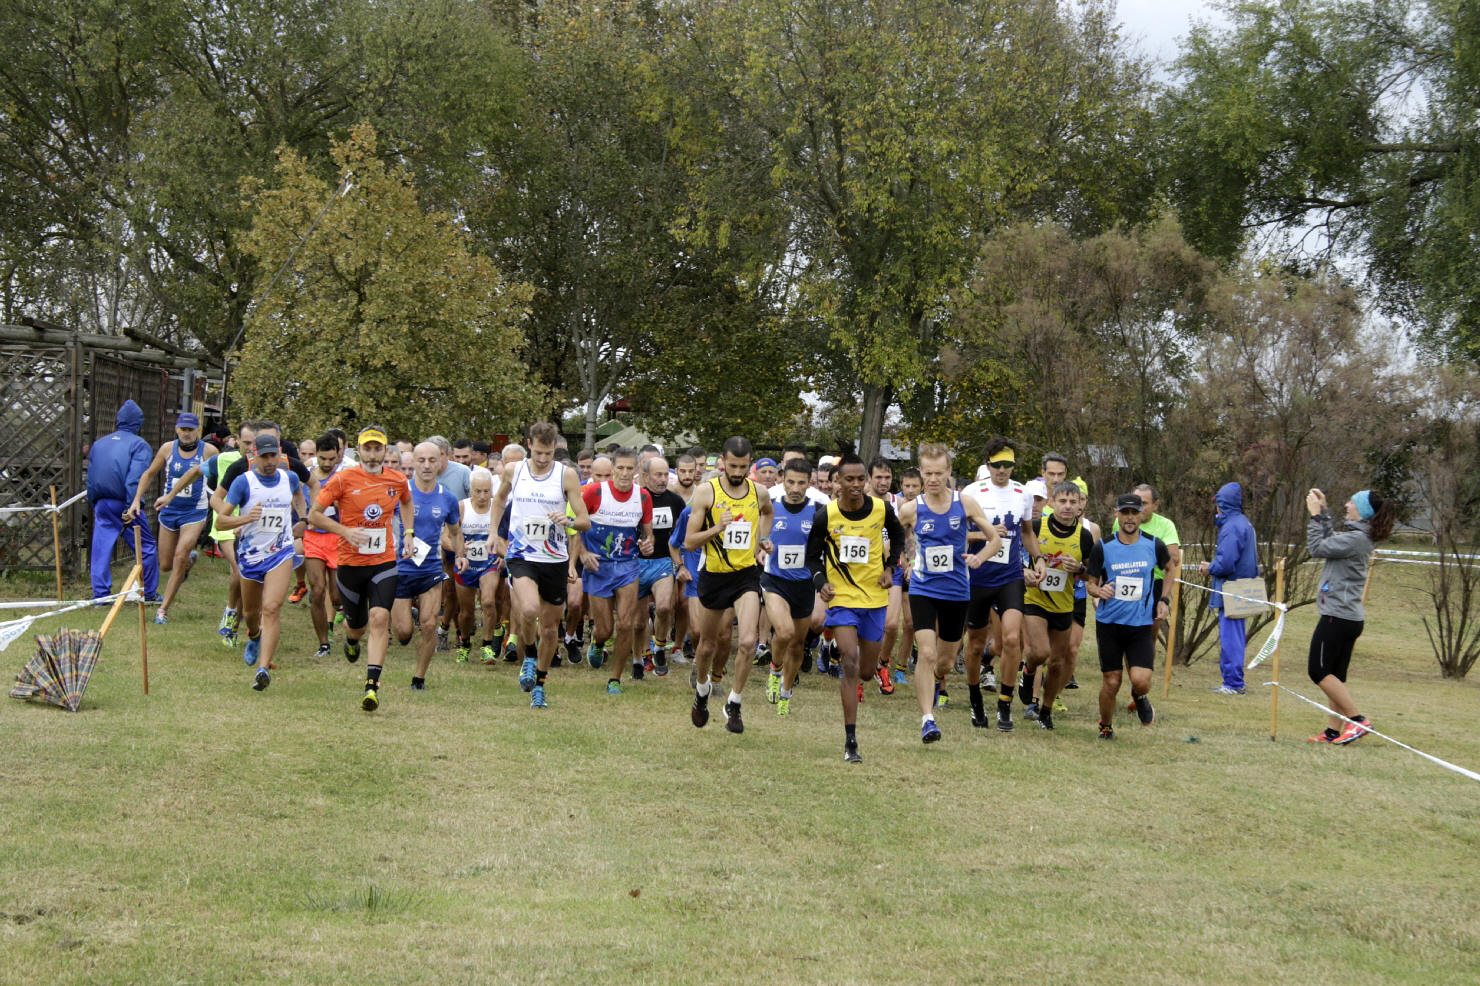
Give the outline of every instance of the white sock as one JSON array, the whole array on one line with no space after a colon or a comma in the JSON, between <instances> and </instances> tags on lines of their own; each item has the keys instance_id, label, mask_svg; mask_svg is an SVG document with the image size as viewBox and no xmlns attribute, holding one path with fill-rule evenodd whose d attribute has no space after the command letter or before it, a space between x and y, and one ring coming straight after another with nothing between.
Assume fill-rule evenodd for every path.
<instances>
[{"instance_id":1,"label":"white sock","mask_svg":"<svg viewBox=\"0 0 1480 986\"><path fill-rule=\"evenodd\" d=\"M928 713L922 716L922 726L926 723L932 722L936 721L932 713Z\"/></svg>"},{"instance_id":2,"label":"white sock","mask_svg":"<svg viewBox=\"0 0 1480 986\"><path fill-rule=\"evenodd\" d=\"M741 695L733 690L729 693L728 700L729 703L740 704L742 699Z\"/></svg>"},{"instance_id":3,"label":"white sock","mask_svg":"<svg viewBox=\"0 0 1480 986\"><path fill-rule=\"evenodd\" d=\"M792 696L791 690L784 690L784 689L779 692L779 698L789 700Z\"/></svg>"},{"instance_id":4,"label":"white sock","mask_svg":"<svg viewBox=\"0 0 1480 986\"><path fill-rule=\"evenodd\" d=\"M706 698L710 695L711 687L711 682L707 679L704 680L696 685L696 692L702 697Z\"/></svg>"}]
</instances>

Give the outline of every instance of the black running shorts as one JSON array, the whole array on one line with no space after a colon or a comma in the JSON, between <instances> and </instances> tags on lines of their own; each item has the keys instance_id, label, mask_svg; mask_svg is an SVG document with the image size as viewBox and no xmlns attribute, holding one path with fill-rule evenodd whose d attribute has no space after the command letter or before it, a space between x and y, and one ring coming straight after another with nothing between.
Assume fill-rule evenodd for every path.
<instances>
[{"instance_id":1,"label":"black running shorts","mask_svg":"<svg viewBox=\"0 0 1480 986\"><path fill-rule=\"evenodd\" d=\"M1102 673L1119 672L1125 667L1152 669L1154 662L1154 626L1131 626L1096 622L1099 662Z\"/></svg>"},{"instance_id":2,"label":"black running shorts","mask_svg":"<svg viewBox=\"0 0 1480 986\"><path fill-rule=\"evenodd\" d=\"M954 643L962 639L970 604L969 600L946 600L911 592L908 596L912 624L915 630L933 630L939 640L946 643Z\"/></svg>"},{"instance_id":3,"label":"black running shorts","mask_svg":"<svg viewBox=\"0 0 1480 986\"><path fill-rule=\"evenodd\" d=\"M510 580L528 578L535 581L540 599L546 604L554 606L562 606L566 604L568 578L570 569L568 561L534 562L517 558L508 558L506 567Z\"/></svg>"},{"instance_id":4,"label":"black running shorts","mask_svg":"<svg viewBox=\"0 0 1480 986\"><path fill-rule=\"evenodd\" d=\"M763 593L780 595L787 602L791 618L795 620L810 618L814 608L816 594L811 578L796 580L776 577L763 572L760 578L760 587Z\"/></svg>"},{"instance_id":5,"label":"black running shorts","mask_svg":"<svg viewBox=\"0 0 1480 986\"><path fill-rule=\"evenodd\" d=\"M972 586L970 605L967 617L967 626L972 629L980 629L987 626L990 614L993 610L1000 615L1009 610L1023 611L1025 581L1018 579L999 586Z\"/></svg>"},{"instance_id":6,"label":"black running shorts","mask_svg":"<svg viewBox=\"0 0 1480 986\"><path fill-rule=\"evenodd\" d=\"M703 569L698 574L697 594L702 606L710 611L721 611L732 607L740 598L749 593L760 593L760 569L756 566L750 566L735 572L712 572Z\"/></svg>"},{"instance_id":7,"label":"black running shorts","mask_svg":"<svg viewBox=\"0 0 1480 986\"><path fill-rule=\"evenodd\" d=\"M1308 659L1308 674L1312 682L1317 684L1327 676L1333 676L1345 683L1355 643L1363 631L1365 623L1326 615L1319 617L1311 641Z\"/></svg>"},{"instance_id":8,"label":"black running shorts","mask_svg":"<svg viewBox=\"0 0 1480 986\"><path fill-rule=\"evenodd\" d=\"M1023 612L1025 617L1037 617L1045 620L1050 631L1060 632L1069 630L1073 622L1073 616L1070 611L1058 612L1052 612L1033 604L1025 604Z\"/></svg>"},{"instance_id":9,"label":"black running shorts","mask_svg":"<svg viewBox=\"0 0 1480 986\"><path fill-rule=\"evenodd\" d=\"M397 578L396 561L388 561L376 565L358 566L341 564L334 570L347 625L351 628L358 629L367 625L369 609L378 608L390 610L396 598Z\"/></svg>"}]
</instances>

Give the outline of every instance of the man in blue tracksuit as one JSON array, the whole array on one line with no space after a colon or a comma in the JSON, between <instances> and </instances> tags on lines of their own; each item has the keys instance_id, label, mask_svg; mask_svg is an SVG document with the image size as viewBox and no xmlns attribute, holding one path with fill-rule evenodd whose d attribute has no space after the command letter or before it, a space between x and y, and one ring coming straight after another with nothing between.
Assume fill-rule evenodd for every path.
<instances>
[{"instance_id":1,"label":"man in blue tracksuit","mask_svg":"<svg viewBox=\"0 0 1480 986\"><path fill-rule=\"evenodd\" d=\"M1219 611L1220 668L1223 682L1213 690L1223 694L1242 694L1244 690L1243 668L1246 644L1246 631L1244 618L1230 619L1223 615L1223 597L1217 593L1227 580L1257 577L1259 573L1255 532L1242 509L1242 490L1238 483L1230 482L1219 489L1215 495L1217 535L1213 560L1201 564L1202 572L1211 577L1210 607Z\"/></svg>"},{"instance_id":2,"label":"man in blue tracksuit","mask_svg":"<svg viewBox=\"0 0 1480 986\"><path fill-rule=\"evenodd\" d=\"M90 574L94 599L112 592L110 562L115 543L121 534L126 535L126 543L132 546L132 529L140 530L142 538L143 587L147 599L157 599L158 568L154 536L144 518L128 509L135 498L140 480L153 459L154 449L139 433L143 423L142 409L131 398L121 406L116 415L116 430L94 442L89 451L86 480L87 498L93 514L93 526L90 547Z\"/></svg>"}]
</instances>

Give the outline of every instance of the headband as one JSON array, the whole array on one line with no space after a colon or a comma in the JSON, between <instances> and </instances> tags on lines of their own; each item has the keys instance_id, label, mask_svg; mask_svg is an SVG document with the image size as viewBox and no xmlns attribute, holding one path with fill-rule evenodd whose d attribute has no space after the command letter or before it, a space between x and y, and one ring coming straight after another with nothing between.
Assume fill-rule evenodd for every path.
<instances>
[{"instance_id":1,"label":"headband","mask_svg":"<svg viewBox=\"0 0 1480 986\"><path fill-rule=\"evenodd\" d=\"M1376 513L1370 502L1370 491L1365 490L1355 493L1351 498L1353 503L1356 507L1360 518L1365 521L1369 519Z\"/></svg>"},{"instance_id":2,"label":"headband","mask_svg":"<svg viewBox=\"0 0 1480 986\"><path fill-rule=\"evenodd\" d=\"M987 459L989 463L1006 462L1010 462L1015 461L1015 451L1010 445Z\"/></svg>"}]
</instances>

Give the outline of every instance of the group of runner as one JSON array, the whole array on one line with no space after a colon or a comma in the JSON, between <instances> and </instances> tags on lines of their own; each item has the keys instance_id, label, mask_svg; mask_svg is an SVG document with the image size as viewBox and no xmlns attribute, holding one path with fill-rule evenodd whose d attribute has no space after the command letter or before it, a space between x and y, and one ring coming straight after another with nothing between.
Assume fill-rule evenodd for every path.
<instances>
[{"instance_id":1,"label":"group of runner","mask_svg":"<svg viewBox=\"0 0 1480 986\"><path fill-rule=\"evenodd\" d=\"M892 465L847 454L810 463L802 446L787 447L779 461L755 456L747 439L732 436L714 458L695 448L669 462L656 447L571 454L552 423L532 425L526 442L492 452L480 441L391 442L377 425L360 429L350 454L346 433L336 429L291 448L271 421L244 421L227 451L200 439L197 422L182 417L175 440L159 448L138 496L160 475L161 567L171 575L155 620L164 624L206 526L231 568L230 590L217 632L228 648L239 643L258 691L270 685L284 602L307 598L321 658L341 620L347 661L365 659L364 710L375 710L391 635L416 649L411 688L423 690L435 649L456 647L456 660L519 663L518 681L534 708L545 708L549 669L562 663L607 667L606 691L619 695L624 676L667 675L671 663L690 664L691 723L703 728L718 690L727 731L744 732L743 695L752 665L767 667L766 698L786 716L800 675L810 668L839 678L846 761L858 762L857 708L870 679L884 695L913 676L925 744L943 737L936 711L948 705L947 674L965 672L972 726L1012 731L1014 699L1040 728L1051 729L1060 692L1071 687L1089 600L1094 599L1100 664L1099 737L1112 739L1116 698L1126 673L1138 720L1153 721L1149 690L1155 627L1166 616L1166 588L1181 568L1176 532L1149 485L1118 497L1115 529L1106 537L1083 515L1087 490L1057 453L1043 457L1037 480L1016 482L1016 448L1003 436L990 439L975 481L958 486L953 458L942 445L926 444L895 486Z\"/></svg>"}]
</instances>

